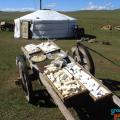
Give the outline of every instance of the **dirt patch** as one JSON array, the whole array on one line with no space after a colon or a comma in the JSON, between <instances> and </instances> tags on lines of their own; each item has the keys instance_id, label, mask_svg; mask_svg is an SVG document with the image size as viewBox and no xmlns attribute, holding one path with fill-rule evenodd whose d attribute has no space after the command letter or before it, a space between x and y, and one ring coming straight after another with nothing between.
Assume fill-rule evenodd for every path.
<instances>
[{"instance_id":1,"label":"dirt patch","mask_svg":"<svg viewBox=\"0 0 120 120\"><path fill-rule=\"evenodd\" d=\"M115 59L114 57L114 61L120 61L120 57L116 57Z\"/></svg>"},{"instance_id":2,"label":"dirt patch","mask_svg":"<svg viewBox=\"0 0 120 120\"><path fill-rule=\"evenodd\" d=\"M109 25L105 25L101 27L101 30L112 30L113 28L113 26L108 24Z\"/></svg>"}]
</instances>

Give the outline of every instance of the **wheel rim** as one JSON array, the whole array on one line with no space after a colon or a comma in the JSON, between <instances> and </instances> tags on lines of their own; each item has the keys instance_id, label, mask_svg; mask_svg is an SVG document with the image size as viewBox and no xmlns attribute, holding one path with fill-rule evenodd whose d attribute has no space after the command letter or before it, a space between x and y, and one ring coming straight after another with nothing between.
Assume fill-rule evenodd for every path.
<instances>
[{"instance_id":1,"label":"wheel rim","mask_svg":"<svg viewBox=\"0 0 120 120\"><path fill-rule=\"evenodd\" d=\"M25 92L26 96L30 95L29 94L28 85L26 81L27 80L26 77L25 73L21 73L23 74L22 82L23 88Z\"/></svg>"},{"instance_id":2,"label":"wheel rim","mask_svg":"<svg viewBox=\"0 0 120 120\"><path fill-rule=\"evenodd\" d=\"M31 102L32 96L32 85L30 80L29 79L29 75L28 71L27 66L26 66L21 62L19 62L18 66L19 64L18 68L19 66L19 72L21 79L22 85L23 91L24 89L25 96L28 102Z\"/></svg>"},{"instance_id":3,"label":"wheel rim","mask_svg":"<svg viewBox=\"0 0 120 120\"><path fill-rule=\"evenodd\" d=\"M93 61L91 56L89 52L86 48L81 45L77 46L72 47L71 52L72 50L73 59L74 57L75 62L77 62L82 66L93 75L95 75L95 70Z\"/></svg>"},{"instance_id":4,"label":"wheel rim","mask_svg":"<svg viewBox=\"0 0 120 120\"><path fill-rule=\"evenodd\" d=\"M88 71L89 66L88 68L88 64L86 60L83 56L83 54L81 58L80 56L76 54L76 51L73 56L73 57L75 61L76 62L77 62L82 66L85 68L87 68ZM81 52L80 54L82 54Z\"/></svg>"}]
</instances>

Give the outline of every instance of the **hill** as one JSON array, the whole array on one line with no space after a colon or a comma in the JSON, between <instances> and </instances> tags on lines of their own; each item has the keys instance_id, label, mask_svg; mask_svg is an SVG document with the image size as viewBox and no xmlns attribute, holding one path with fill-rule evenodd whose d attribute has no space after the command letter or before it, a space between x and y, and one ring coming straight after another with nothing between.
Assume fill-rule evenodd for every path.
<instances>
[{"instance_id":1,"label":"hill","mask_svg":"<svg viewBox=\"0 0 120 120\"><path fill-rule=\"evenodd\" d=\"M0 12L0 21L5 20L9 22L13 22L13 20L19 17L27 14L31 12Z\"/></svg>"}]
</instances>

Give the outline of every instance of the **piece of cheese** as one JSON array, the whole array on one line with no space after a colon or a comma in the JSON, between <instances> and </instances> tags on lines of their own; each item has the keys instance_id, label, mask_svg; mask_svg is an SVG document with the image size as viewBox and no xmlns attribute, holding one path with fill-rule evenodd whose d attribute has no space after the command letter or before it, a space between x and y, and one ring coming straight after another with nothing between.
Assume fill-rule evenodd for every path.
<instances>
[{"instance_id":1,"label":"piece of cheese","mask_svg":"<svg viewBox=\"0 0 120 120\"><path fill-rule=\"evenodd\" d=\"M67 70L63 68L64 73L68 75L70 79L71 78L72 80L73 77Z\"/></svg>"}]
</instances>

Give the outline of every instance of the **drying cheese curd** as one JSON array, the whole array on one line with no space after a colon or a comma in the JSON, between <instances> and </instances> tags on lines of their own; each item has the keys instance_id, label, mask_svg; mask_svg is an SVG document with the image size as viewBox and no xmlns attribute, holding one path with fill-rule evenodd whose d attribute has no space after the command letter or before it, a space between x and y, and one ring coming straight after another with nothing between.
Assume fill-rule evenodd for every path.
<instances>
[{"instance_id":1,"label":"drying cheese curd","mask_svg":"<svg viewBox=\"0 0 120 120\"><path fill-rule=\"evenodd\" d=\"M109 93L109 91L103 87L100 83L95 80L91 75L84 71L78 66L74 63L70 63L64 68L67 69L76 79L80 80L78 81L80 82L89 90L91 95L92 95L96 98L102 97L103 96Z\"/></svg>"},{"instance_id":2,"label":"drying cheese curd","mask_svg":"<svg viewBox=\"0 0 120 120\"><path fill-rule=\"evenodd\" d=\"M30 59L34 62L40 62L45 60L46 59L46 55L39 55L41 56L36 55L34 56Z\"/></svg>"},{"instance_id":3,"label":"drying cheese curd","mask_svg":"<svg viewBox=\"0 0 120 120\"><path fill-rule=\"evenodd\" d=\"M80 84L78 80L73 79L73 77L67 70L63 68L62 70L56 71L58 72L48 74L47 76L49 79L60 92L61 93L63 97L68 97L76 94L84 90L85 88Z\"/></svg>"}]
</instances>

